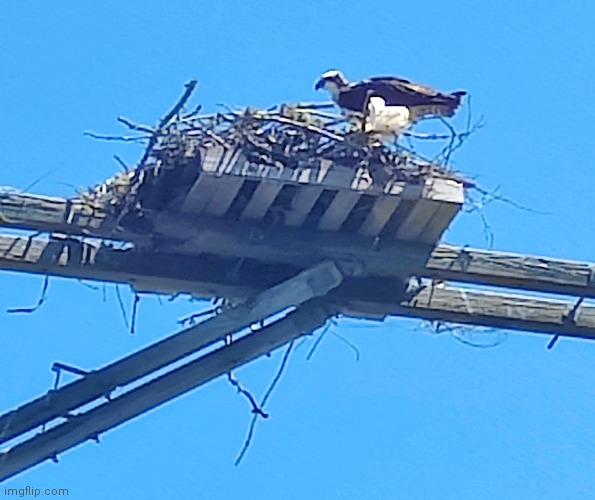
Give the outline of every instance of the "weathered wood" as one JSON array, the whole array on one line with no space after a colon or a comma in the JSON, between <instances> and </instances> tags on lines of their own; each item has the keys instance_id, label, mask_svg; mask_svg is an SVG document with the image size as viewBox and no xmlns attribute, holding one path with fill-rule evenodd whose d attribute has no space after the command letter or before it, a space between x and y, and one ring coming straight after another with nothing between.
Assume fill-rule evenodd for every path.
<instances>
[{"instance_id":1,"label":"weathered wood","mask_svg":"<svg viewBox=\"0 0 595 500\"><path fill-rule=\"evenodd\" d=\"M181 210L183 212L199 213L204 210L214 197L221 184L217 178L212 176L201 174L189 192L188 195L182 205Z\"/></svg>"},{"instance_id":2,"label":"weathered wood","mask_svg":"<svg viewBox=\"0 0 595 500\"><path fill-rule=\"evenodd\" d=\"M342 224L347 218L362 194L354 191L339 191L318 223L318 229L329 231L336 231L340 229Z\"/></svg>"},{"instance_id":3,"label":"weathered wood","mask_svg":"<svg viewBox=\"0 0 595 500\"><path fill-rule=\"evenodd\" d=\"M592 338L593 323L585 324L582 330L559 321L560 310L570 310L574 303L471 291L464 292L472 305L471 309L461 309L464 297L458 289L434 288L435 301L424 305L422 293L415 302L402 302L393 294L384 293L375 284L369 292L364 291L367 278L361 278L348 287L340 287L329 296L348 315L380 318L391 314L493 326L588 337ZM6 236L0 242L0 268L94 279L101 279L144 284L144 291L159 291L162 282L180 284L180 291L195 288L203 290L208 287L217 295L224 291L234 297L252 295L272 284L268 279L276 279L266 264L247 283L230 282L224 269L217 269L212 265L203 265L195 258L139 254L131 252L112 250L100 258L80 266L75 259L68 265L65 251L58 262L49 260L36 263L32 255L41 255L40 242L33 240L21 261L23 240L6 253ZM573 262L549 261L549 265L536 275L545 283L563 293L576 293L583 296L595 296L593 281L588 277L593 265ZM469 269L475 269L475 258L481 263L484 252L443 248L442 253L450 253L452 267L464 264L451 257L455 255L469 255ZM536 265L536 258L529 262L527 257L515 262L514 255L511 260L501 259L500 264L507 273L521 272L527 264ZM497 312L490 315L474 304L486 299L487 306ZM587 306L581 308L581 317L589 318L593 307ZM537 322L531 319L541 314L545 321ZM390 285L391 278L383 278L383 283ZM382 297L395 296L391 302ZM100 249L98 255L107 250Z\"/></svg>"},{"instance_id":4,"label":"weathered wood","mask_svg":"<svg viewBox=\"0 0 595 500\"><path fill-rule=\"evenodd\" d=\"M289 168L280 163L275 166L254 163L246 160L239 150L227 150L219 145L203 151L202 176L233 177L241 177L253 180L274 181L284 184L309 185L315 186L320 185L327 189L350 190L355 189L368 194L385 195L398 195L406 199L416 199L421 197L434 198L441 201L456 203L462 203L464 189L461 183L450 179L436 178L427 181L424 186L411 184L403 181L390 181L386 186L371 182L369 175L365 179L361 177L362 169L356 169L338 164L323 163L320 168L307 167Z\"/></svg>"},{"instance_id":5,"label":"weathered wood","mask_svg":"<svg viewBox=\"0 0 595 500\"><path fill-rule=\"evenodd\" d=\"M219 349L90 410L29 439L0 454L0 482L5 480L48 459L54 458L60 453L92 439L97 439L99 435L123 423L206 383L211 380L272 351L293 340L309 333L323 324L328 319L328 312L312 304L302 307L282 320L244 337L228 346Z\"/></svg>"},{"instance_id":6,"label":"weathered wood","mask_svg":"<svg viewBox=\"0 0 595 500\"><path fill-rule=\"evenodd\" d=\"M303 224L310 211L317 201L323 191L323 188L318 186L306 186L301 188L295 197L292 204L292 208L286 216L285 223L288 226L299 226Z\"/></svg>"},{"instance_id":7,"label":"weathered wood","mask_svg":"<svg viewBox=\"0 0 595 500\"><path fill-rule=\"evenodd\" d=\"M452 220L460 210L460 204L442 203L440 206L418 236L417 240L422 243L432 244L440 239Z\"/></svg>"},{"instance_id":8,"label":"weathered wood","mask_svg":"<svg viewBox=\"0 0 595 500\"><path fill-rule=\"evenodd\" d=\"M241 188L244 182L243 179L237 178L233 179L229 179L226 183L221 183L221 184L211 198L208 204L204 210L204 213L214 216L223 216L232 204L237 194Z\"/></svg>"},{"instance_id":9,"label":"weathered wood","mask_svg":"<svg viewBox=\"0 0 595 500\"><path fill-rule=\"evenodd\" d=\"M401 224L400 225L395 236L399 239L407 241L417 241L424 229L437 213L442 203L430 200L422 199L417 202Z\"/></svg>"},{"instance_id":10,"label":"weathered wood","mask_svg":"<svg viewBox=\"0 0 595 500\"><path fill-rule=\"evenodd\" d=\"M256 297L246 302L231 308L214 317L146 347L101 369L94 372L0 417L0 443L7 441L27 431L52 420L109 393L118 387L123 387L210 345L243 328L292 306L297 306L314 298L322 296L340 284L343 279L343 275L332 262L325 262L301 273L284 282L263 291Z\"/></svg>"},{"instance_id":11,"label":"weathered wood","mask_svg":"<svg viewBox=\"0 0 595 500\"><path fill-rule=\"evenodd\" d=\"M500 252L480 250L446 245L431 246L405 242L380 240L376 246L372 238L355 238L346 234L317 231L299 231L281 227L273 233L256 231L248 224L209 222L205 219L194 222L186 222L180 217L162 219L157 229L173 236L183 233L192 238L186 245L164 246L159 250L163 254L169 254L167 272L163 269L164 259L156 261L144 253L141 259L129 252L114 257L108 248L102 248L103 259L95 268L79 266L76 277L121 282L128 282L124 274L102 269L103 262L113 258L130 271L134 278L136 268L140 270L135 279L142 280L144 289L173 293L177 290L199 296L211 296L216 287L205 287L200 283L193 284L185 277L189 275L182 265L178 268L176 263L182 263L191 269L199 252L209 252L224 256L255 258L266 263L285 263L300 267L305 267L327 259L358 262L368 275L389 276L402 276L417 275L449 280L589 297L595 297L595 264ZM36 239L32 245L26 237L0 236L0 269L42 273L47 267L55 275L61 275L62 270L46 260L39 261L41 254L50 255L65 244L59 242L49 245ZM233 296L233 288L221 295ZM69 246L81 244L70 241ZM26 247L25 258L20 257Z\"/></svg>"},{"instance_id":12,"label":"weathered wood","mask_svg":"<svg viewBox=\"0 0 595 500\"><path fill-rule=\"evenodd\" d=\"M274 201L279 192L282 188L284 184L269 182L261 182L257 187L242 214L240 219L247 220L255 220L262 219Z\"/></svg>"},{"instance_id":13,"label":"weathered wood","mask_svg":"<svg viewBox=\"0 0 595 500\"><path fill-rule=\"evenodd\" d=\"M362 236L377 236L382 230L401 201L399 197L394 196L392 197L378 197L375 202L373 207L360 229L359 232Z\"/></svg>"},{"instance_id":14,"label":"weathered wood","mask_svg":"<svg viewBox=\"0 0 595 500\"><path fill-rule=\"evenodd\" d=\"M75 234L88 234L104 225L107 216L100 208L81 200L70 200L34 195L5 192L0 191L0 227L8 227L22 229L65 232L70 230Z\"/></svg>"},{"instance_id":15,"label":"weathered wood","mask_svg":"<svg viewBox=\"0 0 595 500\"><path fill-rule=\"evenodd\" d=\"M399 304L377 301L374 305L369 301L355 299L347 305L348 315L364 316L372 313L372 318L392 315L418 318L446 323L450 322L504 329L510 329L543 334L551 334L595 340L595 306L581 306L572 319L571 312L575 306L575 302L555 300L488 292L481 292L452 287L428 286Z\"/></svg>"}]
</instances>

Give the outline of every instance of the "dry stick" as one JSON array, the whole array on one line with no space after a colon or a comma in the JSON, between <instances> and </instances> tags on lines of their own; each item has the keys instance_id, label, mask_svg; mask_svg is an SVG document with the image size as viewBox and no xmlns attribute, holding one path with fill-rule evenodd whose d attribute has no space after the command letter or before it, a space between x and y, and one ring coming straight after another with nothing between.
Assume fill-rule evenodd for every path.
<instances>
[{"instance_id":1,"label":"dry stick","mask_svg":"<svg viewBox=\"0 0 595 500\"><path fill-rule=\"evenodd\" d=\"M138 305L140 301L140 297L138 293L135 292L133 302L131 318L130 323L130 334L135 334L136 321L137 317Z\"/></svg>"},{"instance_id":2,"label":"dry stick","mask_svg":"<svg viewBox=\"0 0 595 500\"><path fill-rule=\"evenodd\" d=\"M129 329L130 328L126 314L126 312L121 294L120 288L120 284L116 284L116 294L117 300L119 305L123 320L127 329Z\"/></svg>"},{"instance_id":3,"label":"dry stick","mask_svg":"<svg viewBox=\"0 0 595 500\"><path fill-rule=\"evenodd\" d=\"M500 201L509 204L514 207L518 209L541 215L551 215L553 212L542 211L536 210L521 204L511 199L498 194L496 194L500 186L497 186L494 190L490 192L480 187L476 184L473 184L473 186L469 186L473 189L484 195L484 199L487 198L489 199L482 204L484 205L492 201Z\"/></svg>"},{"instance_id":4,"label":"dry stick","mask_svg":"<svg viewBox=\"0 0 595 500\"><path fill-rule=\"evenodd\" d=\"M270 117L254 115L253 118L259 120L264 121L268 120L284 124L290 125L316 133L324 136L339 142L343 142L344 138L338 135L332 133L320 128L313 126L304 124L287 118L279 117Z\"/></svg>"},{"instance_id":5,"label":"dry stick","mask_svg":"<svg viewBox=\"0 0 595 500\"><path fill-rule=\"evenodd\" d=\"M255 399L249 391L242 386L238 380L234 376L232 372L228 372L227 376L229 383L237 389L238 393L242 395L249 401L252 408L252 413L255 415L259 415L267 419L269 415L264 412L261 407L259 407Z\"/></svg>"},{"instance_id":6,"label":"dry stick","mask_svg":"<svg viewBox=\"0 0 595 500\"><path fill-rule=\"evenodd\" d=\"M46 172L40 176L22 190L22 192L26 193L32 189L40 182L56 171L52 169Z\"/></svg>"},{"instance_id":7,"label":"dry stick","mask_svg":"<svg viewBox=\"0 0 595 500\"><path fill-rule=\"evenodd\" d=\"M152 128L144 125L137 124L123 117L119 117L118 116L117 121L123 124L129 128L130 129L136 131L146 132L147 133L152 134L156 131Z\"/></svg>"},{"instance_id":8,"label":"dry stick","mask_svg":"<svg viewBox=\"0 0 595 500\"><path fill-rule=\"evenodd\" d=\"M202 317L217 313L219 308L215 307L198 313L194 313L179 320L178 319L178 324L182 326L189 325L194 325L196 322L196 320Z\"/></svg>"},{"instance_id":9,"label":"dry stick","mask_svg":"<svg viewBox=\"0 0 595 500\"><path fill-rule=\"evenodd\" d=\"M108 141L127 142L140 142L150 140L150 136L120 136L97 134L90 131L84 131L83 135L96 139Z\"/></svg>"},{"instance_id":10,"label":"dry stick","mask_svg":"<svg viewBox=\"0 0 595 500\"><path fill-rule=\"evenodd\" d=\"M162 130L170 121L183 107L191 96L197 85L197 80L191 80L185 84L185 90L181 97L171 110L164 116L156 128L150 139L144 154L139 164L139 167L143 167L148 159L157 140L159 134Z\"/></svg>"},{"instance_id":11,"label":"dry stick","mask_svg":"<svg viewBox=\"0 0 595 500\"><path fill-rule=\"evenodd\" d=\"M126 173L130 172L129 171L129 169L127 165L120 156L116 155L112 155L115 160L121 167L124 171Z\"/></svg>"},{"instance_id":12,"label":"dry stick","mask_svg":"<svg viewBox=\"0 0 595 500\"><path fill-rule=\"evenodd\" d=\"M359 348L352 342L344 336L336 332L330 330L330 334L338 339L351 349L354 353L356 362L360 362L360 355L361 353Z\"/></svg>"},{"instance_id":13,"label":"dry stick","mask_svg":"<svg viewBox=\"0 0 595 500\"><path fill-rule=\"evenodd\" d=\"M236 467L240 464L248 450L254 434L255 427L259 414L264 418L268 418L268 414L264 413L260 413L266 404L276 386L280 380L283 373L286 367L287 363L295 342L293 339L289 344L285 352L282 360L277 372L265 394L258 408L259 412L254 412L246 439L242 448L234 464Z\"/></svg>"},{"instance_id":14,"label":"dry stick","mask_svg":"<svg viewBox=\"0 0 595 500\"><path fill-rule=\"evenodd\" d=\"M45 301L47 296L47 292L49 285L49 275L45 275L41 293L39 298L37 302L34 306L25 308L13 308L7 309L7 313L33 313L42 306Z\"/></svg>"},{"instance_id":15,"label":"dry stick","mask_svg":"<svg viewBox=\"0 0 595 500\"><path fill-rule=\"evenodd\" d=\"M333 323L332 322L328 322L322 330L306 357L306 360L310 360L320 344L328 332Z\"/></svg>"}]
</instances>

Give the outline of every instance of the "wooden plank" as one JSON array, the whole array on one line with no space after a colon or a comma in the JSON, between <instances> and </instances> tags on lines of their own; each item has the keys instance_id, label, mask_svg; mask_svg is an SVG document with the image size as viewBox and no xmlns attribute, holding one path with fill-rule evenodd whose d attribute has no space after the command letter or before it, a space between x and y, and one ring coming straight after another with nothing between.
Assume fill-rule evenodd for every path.
<instances>
[{"instance_id":1,"label":"wooden plank","mask_svg":"<svg viewBox=\"0 0 595 500\"><path fill-rule=\"evenodd\" d=\"M279 192L283 188L283 184L279 182L271 182L263 181L257 187L241 216L241 220L257 220L262 219L274 201Z\"/></svg>"},{"instance_id":2,"label":"wooden plank","mask_svg":"<svg viewBox=\"0 0 595 500\"><path fill-rule=\"evenodd\" d=\"M390 196L388 197L378 197L366 219L359 230L359 234L365 236L377 236L382 230L401 201L401 198L397 196Z\"/></svg>"},{"instance_id":3,"label":"wooden plank","mask_svg":"<svg viewBox=\"0 0 595 500\"><path fill-rule=\"evenodd\" d=\"M329 231L337 231L348 217L352 209L354 208L361 196L361 193L354 191L339 191L321 218L318 224L318 229Z\"/></svg>"},{"instance_id":4,"label":"wooden plank","mask_svg":"<svg viewBox=\"0 0 595 500\"><path fill-rule=\"evenodd\" d=\"M55 458L60 453L85 442L154 408L186 393L261 356L266 355L285 344L311 332L322 325L328 318L328 312L314 305L308 305L300 308L285 318L258 331L148 382L126 393L76 416L1 453L0 454L0 481L5 480L23 471L49 459Z\"/></svg>"},{"instance_id":5,"label":"wooden plank","mask_svg":"<svg viewBox=\"0 0 595 500\"><path fill-rule=\"evenodd\" d=\"M182 212L193 213L200 213L207 206L218 189L219 183L218 179L205 173L201 173L189 192L180 209Z\"/></svg>"},{"instance_id":6,"label":"wooden plank","mask_svg":"<svg viewBox=\"0 0 595 500\"><path fill-rule=\"evenodd\" d=\"M347 190L356 189L364 193L380 195L387 194L399 195L406 199L416 199L423 196L434 197L438 200L452 202L456 199L462 199L464 189L462 184L456 181L437 178L425 186L417 184L409 184L403 181L391 181L385 185L371 183L371 178L364 176L362 170L331 163L327 161L319 168L315 168L310 165L294 168L286 168L280 165L274 167L269 165L238 162L231 168L226 169L224 175L239 176L257 180L275 180L284 184L305 185L319 185L329 189Z\"/></svg>"},{"instance_id":7,"label":"wooden plank","mask_svg":"<svg viewBox=\"0 0 595 500\"><path fill-rule=\"evenodd\" d=\"M595 265L588 263L502 252L477 250L439 244L432 252L431 246L383 239L380 245L373 247L370 238L348 234L278 227L274 232L262 234L260 240L254 241L254 229L249 224L206 217L197 218L177 213L160 213L157 219L152 219L155 233L165 238L163 251L197 257L202 251L231 256L263 259L271 263L283 262L303 267L326 258L362 261L368 274L389 276L406 275L434 276L445 279L555 293L583 295L595 298ZM65 222L48 225L40 208L29 208L25 211L16 211L15 221L0 220L0 226L41 231L57 231L73 235L89 236L90 232L87 227L77 224L77 214L89 209L67 200L55 202L62 214L70 213ZM100 215L91 215L92 220L98 223L98 228L91 235L113 238L114 234L109 224L102 224ZM145 235L121 232L116 235L121 239L135 242L140 247L151 244ZM3 259L0 247L0 267L11 269L24 263ZM181 233L189 239L182 245L167 242L168 237L179 239ZM183 283L188 286L189 282L172 280L171 291ZM32 272L40 272L41 265L37 264L27 268ZM36 200L43 203L48 197L34 196ZM14 206L22 195L16 194L17 199L9 201ZM201 293L196 286L187 289ZM0 214L3 210L3 202L0 198ZM157 283L166 283L162 275Z\"/></svg>"},{"instance_id":8,"label":"wooden plank","mask_svg":"<svg viewBox=\"0 0 595 500\"><path fill-rule=\"evenodd\" d=\"M442 279L555 293L574 294L595 297L595 264L503 252L489 251L445 245L436 246L393 240L381 240L380 245L373 245L372 239L341 233L278 227L274 232L261 234L261 239L254 240L253 229L247 225L232 223L210 222L206 220L184 222L180 217L173 219L167 218L155 224L159 231L174 235L182 231L191 238L183 245L172 245L169 250L192 255L198 249L223 255L241 256L274 262L286 262L295 265L307 265L325 258L341 260L355 260L362 263L366 272L371 275L397 276L414 275L434 277Z\"/></svg>"},{"instance_id":9,"label":"wooden plank","mask_svg":"<svg viewBox=\"0 0 595 500\"><path fill-rule=\"evenodd\" d=\"M18 409L0 416L0 444L108 394L118 387L124 387L191 354L207 347L233 333L264 319L289 307L299 305L312 299L324 295L343 281L343 275L333 263L325 262L301 272L288 280L263 291L255 298L225 311L220 314L148 346L124 358L93 372L91 376L81 378L49 394L44 395Z\"/></svg>"},{"instance_id":10,"label":"wooden plank","mask_svg":"<svg viewBox=\"0 0 595 500\"><path fill-rule=\"evenodd\" d=\"M435 215L443 203L425 199L420 199L415 205L409 214L397 230L396 237L399 239L407 241L416 241L419 237L428 223Z\"/></svg>"},{"instance_id":11,"label":"wooden plank","mask_svg":"<svg viewBox=\"0 0 595 500\"><path fill-rule=\"evenodd\" d=\"M300 187L300 189L294 198L292 204L292 208L286 216L285 221L285 225L290 226L301 226L304 222L311 210L322 193L324 189L322 187L314 186Z\"/></svg>"},{"instance_id":12,"label":"wooden plank","mask_svg":"<svg viewBox=\"0 0 595 500\"><path fill-rule=\"evenodd\" d=\"M591 338L595 337L595 307L587 305L580 308L577 325L560 318L574 307L576 300L566 302L505 294L488 293L454 288L428 287L403 302L397 294L380 293L384 288L397 290L399 281L386 276L379 283L378 278L368 284L370 278L353 279L349 287L347 283L328 294L329 300L341 306L343 313L348 315L381 318L387 315L402 315L434 320L448 321ZM219 296L231 291L231 296L240 296L240 292L253 294L281 280L271 270L271 264L263 263L261 271L255 270L253 277L246 282L230 282L226 266L202 265L198 257L155 255L106 248L98 250L94 258L90 258L83 264L72 256L84 254L75 250L44 253L46 242L4 236L0 238L0 268L68 277L128 282L134 286L144 279L155 288L147 287L147 291L158 291L162 283L176 283L182 293L191 287L200 288L205 281ZM492 285L513 286L518 281L519 288L595 297L594 264L544 259L533 257L440 246L430 260L434 267L450 267L449 271L432 271L438 277L450 278L455 276L471 282L491 271ZM414 263L415 259L409 254L415 248L408 245L402 245L395 263Z\"/></svg>"},{"instance_id":13,"label":"wooden plank","mask_svg":"<svg viewBox=\"0 0 595 500\"><path fill-rule=\"evenodd\" d=\"M422 197L436 201L440 201L448 203L454 203L462 205L465 200L464 191L461 187L461 183L450 179L438 178L431 178L426 180L424 185Z\"/></svg>"},{"instance_id":14,"label":"wooden plank","mask_svg":"<svg viewBox=\"0 0 595 500\"><path fill-rule=\"evenodd\" d=\"M440 240L441 237L461 208L460 205L452 203L442 203L432 218L427 224L417 238L419 242L433 244Z\"/></svg>"},{"instance_id":15,"label":"wooden plank","mask_svg":"<svg viewBox=\"0 0 595 500\"><path fill-rule=\"evenodd\" d=\"M562 321L561 317L572 309L576 301L564 301L464 290L455 288L427 287L421 292L404 301L397 299L387 300L390 294L365 293L365 281L360 280L351 287L339 287L328 296L336 304L340 304L344 313L356 316L379 317L392 314L497 327L593 338L595 334L595 307L587 305L580 308L577 326L568 320ZM214 276L212 267L197 265L198 259L181 256L174 259L158 255L111 250L108 256L98 257L84 265L67 262L68 252L61 252L62 258L57 262L52 258L33 260L31 253L40 254L39 241L33 240L26 253L14 243L10 251L5 244L0 245L0 268L29 272L33 271L75 278L106 279L134 284L144 276L158 286L161 281L173 280L174 271L178 267L186 272L177 278L181 291L190 286L197 286L201 280L207 280L214 289L241 287L254 290L267 286L269 265L264 264L258 278L246 283L230 283L223 267ZM557 261L524 256L479 251L441 246L439 252L442 258L434 257L434 265L450 263L454 276L459 268L467 266L477 275L478 270L490 268L496 276L499 268L502 275L529 276L534 280L521 280L527 290L536 289L535 283L546 284L549 291L595 297L595 286L592 277L595 265L568 261ZM400 257L411 262L406 251L408 247L403 245ZM498 284L509 287L512 282L494 280ZM6 264L11 255L15 258L12 267ZM20 256L24 253L29 264L23 264ZM471 281L474 275L457 274ZM450 277L447 273L436 272L437 276ZM382 283L397 283L388 277ZM372 288L377 291L380 287L375 284Z\"/></svg>"},{"instance_id":16,"label":"wooden plank","mask_svg":"<svg viewBox=\"0 0 595 500\"><path fill-rule=\"evenodd\" d=\"M241 188L245 180L241 178L229 178L224 180L226 182L221 182L216 191L212 196L208 204L204 209L204 213L214 216L223 216L227 211L233 202L237 194Z\"/></svg>"},{"instance_id":17,"label":"wooden plank","mask_svg":"<svg viewBox=\"0 0 595 500\"><path fill-rule=\"evenodd\" d=\"M222 208L218 206L217 200L219 195L229 189L233 189L238 184L238 180L225 174L236 166L240 166L246 162L238 150L232 150L219 146L204 151L202 159L201 172L198 178L190 190L181 208L181 212L198 213L203 213L212 202L213 202L215 214Z\"/></svg>"},{"instance_id":18,"label":"wooden plank","mask_svg":"<svg viewBox=\"0 0 595 500\"><path fill-rule=\"evenodd\" d=\"M456 323L545 334L557 335L595 340L595 306L584 306L580 308L573 321L568 315L574 306L572 302L490 292L482 292L459 288L428 285L407 299L397 304L379 301L373 304L371 300L357 299L349 302L345 309L345 315L362 316L372 313L374 317L393 315L411 317L447 323Z\"/></svg>"}]
</instances>

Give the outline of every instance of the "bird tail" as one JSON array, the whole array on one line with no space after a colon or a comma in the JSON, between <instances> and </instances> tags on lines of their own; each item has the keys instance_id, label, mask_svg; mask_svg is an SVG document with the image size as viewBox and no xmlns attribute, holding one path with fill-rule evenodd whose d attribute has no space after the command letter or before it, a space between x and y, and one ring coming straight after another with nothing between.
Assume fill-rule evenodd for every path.
<instances>
[{"instance_id":1,"label":"bird tail","mask_svg":"<svg viewBox=\"0 0 595 500\"><path fill-rule=\"evenodd\" d=\"M411 107L411 116L412 122L430 116L452 117L460 105L462 98L468 93L465 91L458 91L451 94L445 94L437 96L430 103L426 104L416 105Z\"/></svg>"}]
</instances>

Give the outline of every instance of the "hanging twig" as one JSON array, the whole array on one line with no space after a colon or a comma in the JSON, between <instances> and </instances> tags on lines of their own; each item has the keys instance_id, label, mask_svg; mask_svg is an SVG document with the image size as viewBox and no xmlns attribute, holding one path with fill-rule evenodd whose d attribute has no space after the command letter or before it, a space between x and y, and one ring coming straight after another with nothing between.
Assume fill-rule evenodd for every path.
<instances>
[{"instance_id":1,"label":"hanging twig","mask_svg":"<svg viewBox=\"0 0 595 500\"><path fill-rule=\"evenodd\" d=\"M266 404L276 386L280 380L285 369L295 341L291 341L288 346L285 352L278 370L264 396L259 407L260 412L261 410ZM249 448L253 437L258 417L260 413L254 412L244 444L234 464L236 467L240 464ZM268 414L262 414L263 418L268 418Z\"/></svg>"},{"instance_id":2,"label":"hanging twig","mask_svg":"<svg viewBox=\"0 0 595 500\"><path fill-rule=\"evenodd\" d=\"M99 287L95 285L90 284L85 282L81 279L76 280L83 286L89 289L94 291L98 291L99 289Z\"/></svg>"},{"instance_id":3,"label":"hanging twig","mask_svg":"<svg viewBox=\"0 0 595 500\"><path fill-rule=\"evenodd\" d=\"M37 302L34 306L30 307L22 308L11 308L7 309L7 313L32 313L38 310L42 306L46 299L49 285L49 275L46 275L43 284L40 296Z\"/></svg>"},{"instance_id":4,"label":"hanging twig","mask_svg":"<svg viewBox=\"0 0 595 500\"><path fill-rule=\"evenodd\" d=\"M120 309L122 317L123 320L127 329L131 329L128 321L126 312L121 293L119 284L116 284L115 290L117 299Z\"/></svg>"},{"instance_id":5,"label":"hanging twig","mask_svg":"<svg viewBox=\"0 0 595 500\"><path fill-rule=\"evenodd\" d=\"M130 172L129 171L129 168L127 164L125 163L121 157L117 155L113 155L113 157L115 160L120 166L124 171L126 173Z\"/></svg>"},{"instance_id":6,"label":"hanging twig","mask_svg":"<svg viewBox=\"0 0 595 500\"><path fill-rule=\"evenodd\" d=\"M312 357L322 341L328 332L332 324L331 320L329 320L320 333L311 348L306 357L306 360L309 361Z\"/></svg>"},{"instance_id":7,"label":"hanging twig","mask_svg":"<svg viewBox=\"0 0 595 500\"><path fill-rule=\"evenodd\" d=\"M243 395L250 403L252 408L251 412L264 418L268 418L268 414L265 413L258 405L255 399L250 392L243 387L240 383L234 376L232 372L228 372L227 377L230 384L236 388L238 393Z\"/></svg>"},{"instance_id":8,"label":"hanging twig","mask_svg":"<svg viewBox=\"0 0 595 500\"><path fill-rule=\"evenodd\" d=\"M136 322L137 317L138 305L140 301L140 295L136 292L134 292L134 295L132 309L130 324L130 334L135 334Z\"/></svg>"},{"instance_id":9,"label":"hanging twig","mask_svg":"<svg viewBox=\"0 0 595 500\"><path fill-rule=\"evenodd\" d=\"M348 339L342 335L336 332L331 330L330 334L338 339L350 348L354 353L356 362L360 362L360 353L361 355L359 348L352 342Z\"/></svg>"}]
</instances>

